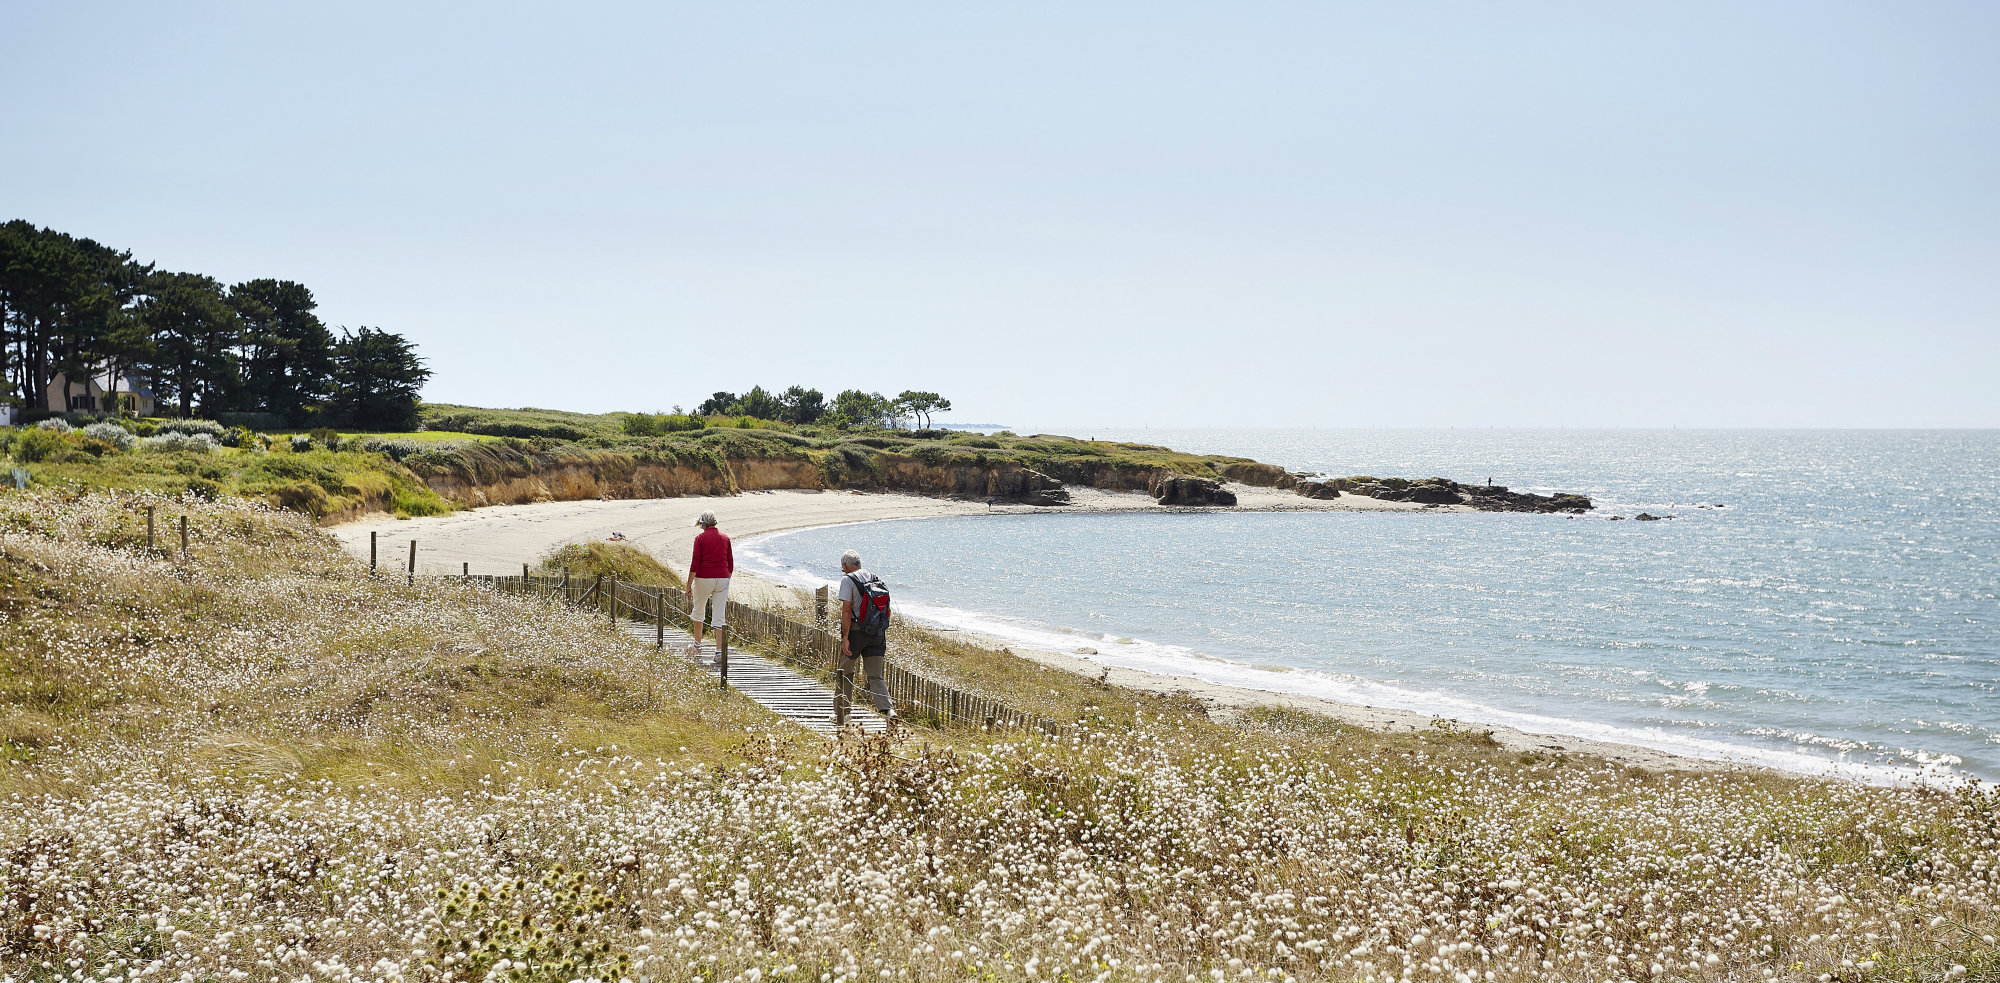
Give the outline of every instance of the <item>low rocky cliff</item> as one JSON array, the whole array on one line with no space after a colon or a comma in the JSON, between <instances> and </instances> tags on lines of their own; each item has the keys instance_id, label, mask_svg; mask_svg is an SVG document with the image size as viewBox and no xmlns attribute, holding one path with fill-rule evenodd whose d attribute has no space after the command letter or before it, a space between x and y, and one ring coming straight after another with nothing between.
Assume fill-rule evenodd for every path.
<instances>
[{"instance_id":1,"label":"low rocky cliff","mask_svg":"<svg viewBox=\"0 0 2000 983\"><path fill-rule=\"evenodd\" d=\"M1584 512L1594 507L1588 496L1572 494L1541 495L1512 492L1504 486L1462 484L1439 476L1412 482L1406 479L1358 476L1353 478L1300 479L1295 487L1299 494L1316 499L1334 499L1343 493L1383 500L1445 505L1465 505L1485 511L1540 512Z\"/></svg>"}]
</instances>

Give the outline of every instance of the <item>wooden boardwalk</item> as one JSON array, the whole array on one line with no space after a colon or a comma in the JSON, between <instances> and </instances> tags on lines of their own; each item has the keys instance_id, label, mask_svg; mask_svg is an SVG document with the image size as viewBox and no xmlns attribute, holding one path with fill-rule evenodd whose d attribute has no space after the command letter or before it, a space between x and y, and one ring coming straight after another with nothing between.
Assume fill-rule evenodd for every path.
<instances>
[{"instance_id":1,"label":"wooden boardwalk","mask_svg":"<svg viewBox=\"0 0 2000 983\"><path fill-rule=\"evenodd\" d=\"M837 735L834 720L834 693L831 687L775 659L733 646L729 658L729 685L734 690L800 726L829 738ZM866 703L866 694L856 693L857 703L848 711L847 724L870 734L881 733L888 728L887 720ZM686 661L684 650L694 639L683 629L668 627L664 632L666 653ZM656 644L658 629L650 622L620 621L620 630L649 646ZM719 678L719 669L713 664L714 650L712 640L703 644L701 657L693 663Z\"/></svg>"}]
</instances>

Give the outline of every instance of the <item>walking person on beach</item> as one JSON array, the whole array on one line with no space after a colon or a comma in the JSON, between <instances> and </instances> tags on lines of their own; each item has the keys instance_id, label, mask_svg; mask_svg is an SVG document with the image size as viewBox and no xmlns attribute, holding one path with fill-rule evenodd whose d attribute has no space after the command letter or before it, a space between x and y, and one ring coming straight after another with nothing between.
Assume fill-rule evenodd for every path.
<instances>
[{"instance_id":1,"label":"walking person on beach","mask_svg":"<svg viewBox=\"0 0 2000 983\"><path fill-rule=\"evenodd\" d=\"M841 556L842 579L837 593L841 606L841 654L849 660L859 656L859 667L863 674L863 686L875 707L894 725L898 719L886 686L886 634L888 615L888 590L880 579L862 568L859 554L850 549Z\"/></svg>"},{"instance_id":2,"label":"walking person on beach","mask_svg":"<svg viewBox=\"0 0 2000 983\"><path fill-rule=\"evenodd\" d=\"M725 627L728 590L734 567L731 539L717 528L718 520L713 511L703 511L694 523L704 530L695 538L689 571L690 617L693 622L694 643L687 652L691 657L698 654L704 637L703 609L713 601L706 625L719 631Z\"/></svg>"}]
</instances>

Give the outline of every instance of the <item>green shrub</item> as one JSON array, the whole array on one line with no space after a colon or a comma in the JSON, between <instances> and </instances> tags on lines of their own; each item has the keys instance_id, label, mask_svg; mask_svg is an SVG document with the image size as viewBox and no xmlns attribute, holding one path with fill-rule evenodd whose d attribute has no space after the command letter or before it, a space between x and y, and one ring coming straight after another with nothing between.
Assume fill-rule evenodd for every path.
<instances>
[{"instance_id":1,"label":"green shrub","mask_svg":"<svg viewBox=\"0 0 2000 983\"><path fill-rule=\"evenodd\" d=\"M452 510L450 504L428 489L406 491L398 489L392 496L392 511L400 517L422 517L449 514Z\"/></svg>"},{"instance_id":2,"label":"green shrub","mask_svg":"<svg viewBox=\"0 0 2000 983\"><path fill-rule=\"evenodd\" d=\"M66 435L65 439L69 448L68 453L63 456L62 460L76 460L82 455L97 459L107 453L115 453L117 449L110 442L84 434L79 431Z\"/></svg>"},{"instance_id":3,"label":"green shrub","mask_svg":"<svg viewBox=\"0 0 2000 983\"><path fill-rule=\"evenodd\" d=\"M62 433L51 428L33 427L25 430L15 439L13 449L14 458L24 463L38 463L50 460L64 453L68 447Z\"/></svg>"},{"instance_id":4,"label":"green shrub","mask_svg":"<svg viewBox=\"0 0 2000 983\"><path fill-rule=\"evenodd\" d=\"M329 504L328 494L319 484L303 481L294 481L272 488L267 495L275 506L301 512L317 519L325 515Z\"/></svg>"},{"instance_id":5,"label":"green shrub","mask_svg":"<svg viewBox=\"0 0 2000 983\"><path fill-rule=\"evenodd\" d=\"M707 421L702 417L689 414L660 414L632 413L626 415L620 425L621 432L635 436L655 436L669 433L701 430L707 426Z\"/></svg>"},{"instance_id":6,"label":"green shrub","mask_svg":"<svg viewBox=\"0 0 2000 983\"><path fill-rule=\"evenodd\" d=\"M565 545L545 555L541 563L541 570L548 573L568 573L572 579L586 579L600 576L613 577L623 582L649 584L681 584L681 579L651 554L631 544L606 542L585 542Z\"/></svg>"},{"instance_id":7,"label":"green shrub","mask_svg":"<svg viewBox=\"0 0 2000 983\"><path fill-rule=\"evenodd\" d=\"M187 494L206 501L214 501L221 497L221 486L217 481L204 477L192 477L187 480L186 487Z\"/></svg>"}]
</instances>

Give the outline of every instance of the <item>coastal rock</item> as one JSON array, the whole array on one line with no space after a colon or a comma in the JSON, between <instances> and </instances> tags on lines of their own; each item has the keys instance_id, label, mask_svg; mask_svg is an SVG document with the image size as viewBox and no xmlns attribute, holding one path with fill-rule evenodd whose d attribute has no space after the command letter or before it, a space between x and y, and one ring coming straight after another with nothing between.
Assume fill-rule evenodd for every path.
<instances>
[{"instance_id":1,"label":"coastal rock","mask_svg":"<svg viewBox=\"0 0 2000 983\"><path fill-rule=\"evenodd\" d=\"M1452 504L1462 504L1463 500L1456 487L1456 483L1443 479L1430 479L1413 485L1406 490L1407 500L1419 503L1435 505Z\"/></svg>"},{"instance_id":2,"label":"coastal rock","mask_svg":"<svg viewBox=\"0 0 2000 983\"><path fill-rule=\"evenodd\" d=\"M1296 483L1295 490L1302 496L1317 500L1333 500L1338 498L1340 491L1337 486L1338 481L1303 480Z\"/></svg>"},{"instance_id":3,"label":"coastal rock","mask_svg":"<svg viewBox=\"0 0 2000 983\"><path fill-rule=\"evenodd\" d=\"M1066 489L1059 488L1052 488L1040 489L1022 495L1019 499L1020 503L1037 506L1057 506L1069 504L1072 498Z\"/></svg>"},{"instance_id":4,"label":"coastal rock","mask_svg":"<svg viewBox=\"0 0 2000 983\"><path fill-rule=\"evenodd\" d=\"M1300 482L1295 490L1308 498L1331 498L1340 492L1382 500L1432 505L1465 504L1482 511L1582 513L1594 506L1587 496L1571 494L1540 495L1513 492L1500 485L1468 485L1437 476L1413 482L1407 479L1354 476L1349 478Z\"/></svg>"},{"instance_id":5,"label":"coastal rock","mask_svg":"<svg viewBox=\"0 0 2000 983\"><path fill-rule=\"evenodd\" d=\"M1670 515L1654 515L1644 512L1642 512L1633 518L1637 521L1659 521L1674 518Z\"/></svg>"},{"instance_id":6,"label":"coastal rock","mask_svg":"<svg viewBox=\"0 0 2000 983\"><path fill-rule=\"evenodd\" d=\"M994 473L989 479L986 490L987 497L1040 506L1064 505L1070 502L1070 495L1061 482L1041 472L1024 469Z\"/></svg>"},{"instance_id":7,"label":"coastal rock","mask_svg":"<svg viewBox=\"0 0 2000 983\"><path fill-rule=\"evenodd\" d=\"M1236 496L1218 482L1210 479L1187 475L1175 475L1160 476L1149 486L1149 492L1161 505L1193 507L1210 506L1232 506L1236 504Z\"/></svg>"}]
</instances>

